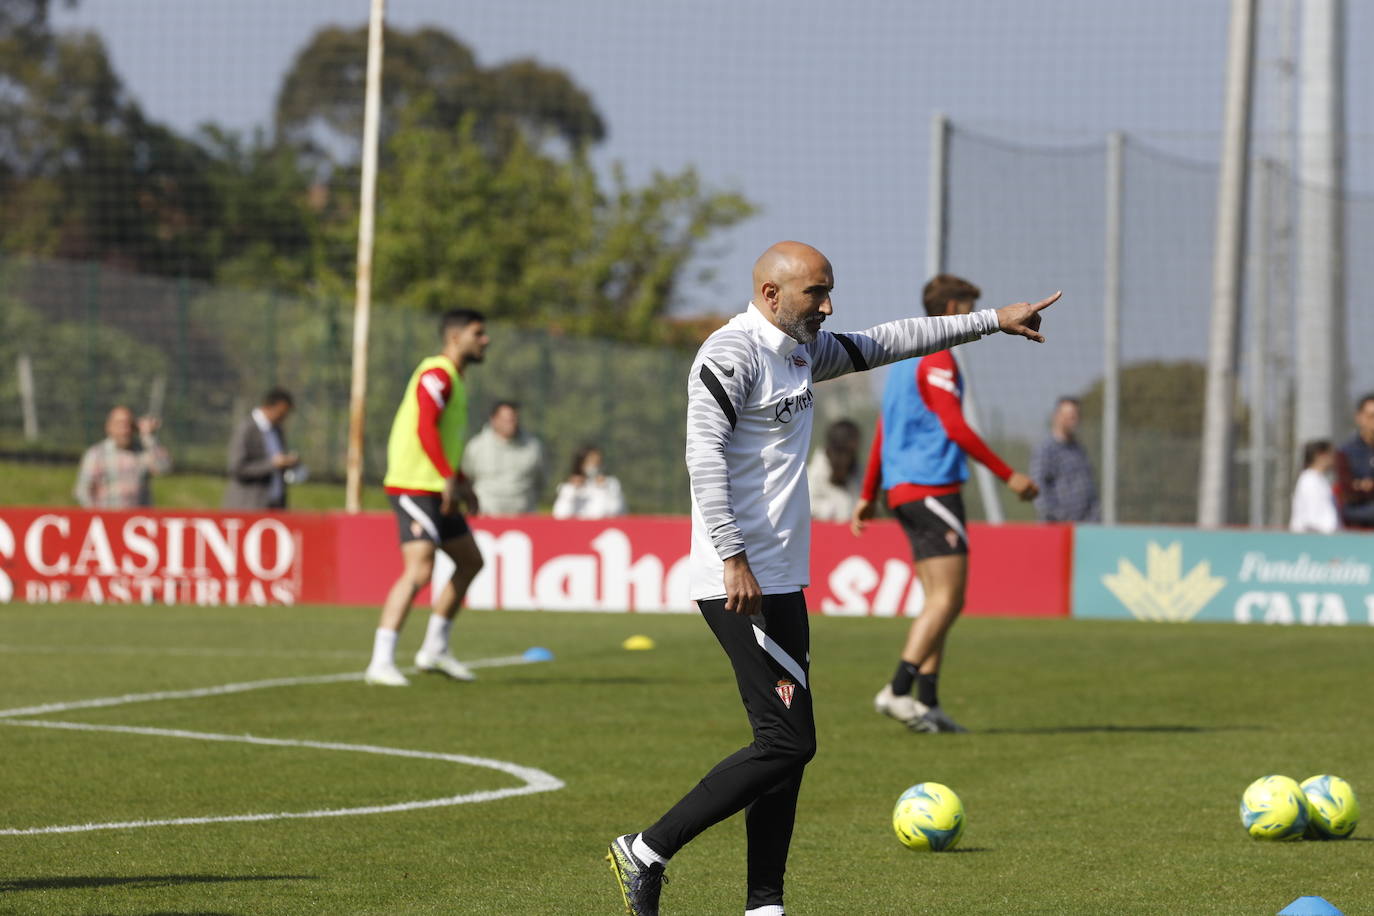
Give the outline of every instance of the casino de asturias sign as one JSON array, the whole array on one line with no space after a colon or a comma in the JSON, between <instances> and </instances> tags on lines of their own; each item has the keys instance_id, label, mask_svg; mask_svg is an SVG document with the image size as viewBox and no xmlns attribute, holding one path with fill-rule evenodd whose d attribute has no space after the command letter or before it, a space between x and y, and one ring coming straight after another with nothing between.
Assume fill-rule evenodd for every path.
<instances>
[{"instance_id":1,"label":"casino de asturias sign","mask_svg":"<svg viewBox=\"0 0 1374 916\"><path fill-rule=\"evenodd\" d=\"M1088 618L1133 618L1161 622L1222 621L1245 623L1323 625L1374 625L1374 536L1362 534L1315 535L1241 530L1201 531L1192 529L1077 526L1074 551L1073 616Z\"/></svg>"},{"instance_id":2,"label":"casino de asturias sign","mask_svg":"<svg viewBox=\"0 0 1374 916\"><path fill-rule=\"evenodd\" d=\"M116 512L52 509L7 509L0 511L0 602L44 603L66 601L110 603L217 605L284 605L332 599L332 587L305 575L307 565L331 578L335 559L333 531L327 517L230 513Z\"/></svg>"}]
</instances>

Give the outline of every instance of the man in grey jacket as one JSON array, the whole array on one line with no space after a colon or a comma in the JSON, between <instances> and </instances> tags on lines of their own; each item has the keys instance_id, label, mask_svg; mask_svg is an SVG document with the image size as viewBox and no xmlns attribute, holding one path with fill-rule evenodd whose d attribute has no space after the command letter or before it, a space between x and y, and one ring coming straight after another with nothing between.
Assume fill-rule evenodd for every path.
<instances>
[{"instance_id":1,"label":"man in grey jacket","mask_svg":"<svg viewBox=\"0 0 1374 916\"><path fill-rule=\"evenodd\" d=\"M545 463L543 446L539 439L525 432L520 425L519 405L510 401L501 401L493 406L487 425L469 441L463 453L462 471L470 477L483 514L491 516L508 516L537 512L545 481Z\"/></svg>"},{"instance_id":2,"label":"man in grey jacket","mask_svg":"<svg viewBox=\"0 0 1374 916\"><path fill-rule=\"evenodd\" d=\"M224 508L254 510L286 508L287 470L299 466L299 456L287 450L282 425L293 408L293 400L290 393L280 388L272 388L264 397L261 404L237 425L229 443L227 459L228 482L224 499Z\"/></svg>"}]
</instances>

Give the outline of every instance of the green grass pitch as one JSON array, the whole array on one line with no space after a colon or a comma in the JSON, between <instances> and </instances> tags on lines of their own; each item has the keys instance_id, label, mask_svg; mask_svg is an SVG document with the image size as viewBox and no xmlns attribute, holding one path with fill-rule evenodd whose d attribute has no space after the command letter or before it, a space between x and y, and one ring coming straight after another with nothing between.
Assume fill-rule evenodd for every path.
<instances>
[{"instance_id":1,"label":"green grass pitch","mask_svg":"<svg viewBox=\"0 0 1374 916\"><path fill-rule=\"evenodd\" d=\"M556 653L551 663L483 667L472 685L419 676L409 689L369 688L354 680L307 682L204 696L179 695L196 688L357 672L365 661L376 612L362 608L227 609L9 605L0 608L0 709L161 692L178 696L9 718L163 730L173 734L0 725L0 914L616 914L622 905L602 856L611 837L649 824L719 758L748 740L747 725L723 655L695 615L647 616L468 612L455 629L460 659L503 659L539 644ZM821 750L807 772L790 862L788 907L791 914L1273 914L1298 895L1320 894L1348 914L1374 911L1374 829L1365 823L1348 842L1259 844L1238 823L1238 797L1249 782L1266 773L1343 775L1374 808L1374 720L1369 707L1374 630L967 619L954 629L942 691L946 706L973 734L916 736L871 711L871 697L894 667L904 620L813 619L813 670ZM738 816L702 835L671 863L662 909L669 916L743 912L743 823ZM551 774L564 788L459 805L346 816L18 834L15 829L384 806L522 786L514 775L442 759L305 746L305 741L501 760ZM969 824L958 850L937 855L908 852L891 833L889 811L903 788L926 779L950 784L966 804ZM630 653L619 646L632 633L651 635L658 648ZM416 618L402 637L402 660L414 650L424 622ZM244 744L246 734L284 744Z\"/></svg>"}]
</instances>

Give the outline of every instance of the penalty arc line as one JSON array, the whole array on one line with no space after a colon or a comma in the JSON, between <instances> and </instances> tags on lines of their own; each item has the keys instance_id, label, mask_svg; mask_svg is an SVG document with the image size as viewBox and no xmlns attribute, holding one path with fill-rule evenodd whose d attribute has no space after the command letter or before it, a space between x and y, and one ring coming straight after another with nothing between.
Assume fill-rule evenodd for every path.
<instances>
[{"instance_id":1,"label":"penalty arc line","mask_svg":"<svg viewBox=\"0 0 1374 916\"><path fill-rule=\"evenodd\" d=\"M283 812L141 820L25 828L0 828L0 837L83 832L95 830L315 818L390 813L479 802L561 789L566 784L545 771L489 758L375 746L196 732L182 730L34 720L6 720L1 725L121 733L204 741L234 742L255 745L364 753L448 762L497 770L525 781L524 785L505 789L487 790L446 797L380 805L298 812Z\"/></svg>"},{"instance_id":2,"label":"penalty arc line","mask_svg":"<svg viewBox=\"0 0 1374 916\"><path fill-rule=\"evenodd\" d=\"M494 790L486 790L445 797L379 805L295 812L281 812L139 820L23 828L0 828L0 837L83 832L99 830L331 817L391 813L480 802L561 789L566 783L543 770L488 758L368 745L195 732L175 729L50 721L16 718L76 709L99 708L148 701L216 696L274 687L343 682L362 679L362 673L350 672L342 674L273 679L186 690L126 695L0 711L0 725L143 735L147 736L360 753L439 761L492 769L522 780L524 785ZM468 667L490 667L531 663L521 655L470 661Z\"/></svg>"}]
</instances>

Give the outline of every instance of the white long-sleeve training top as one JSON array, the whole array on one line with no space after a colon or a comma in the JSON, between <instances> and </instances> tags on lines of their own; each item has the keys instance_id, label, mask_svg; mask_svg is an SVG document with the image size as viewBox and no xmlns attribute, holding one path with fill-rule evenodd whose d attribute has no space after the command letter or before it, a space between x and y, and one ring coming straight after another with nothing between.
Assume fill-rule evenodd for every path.
<instances>
[{"instance_id":1,"label":"white long-sleeve training top","mask_svg":"<svg viewBox=\"0 0 1374 916\"><path fill-rule=\"evenodd\" d=\"M751 301L747 309L711 335L700 348L689 372L686 459L691 482L692 536L690 559L690 597L695 600L725 597L723 561L744 551L763 594L783 594L809 585L810 506L805 466L812 431L813 383L934 352L999 331L995 310L982 310L965 315L902 319L850 334L821 331L815 341L804 346L768 321Z\"/></svg>"}]
</instances>

